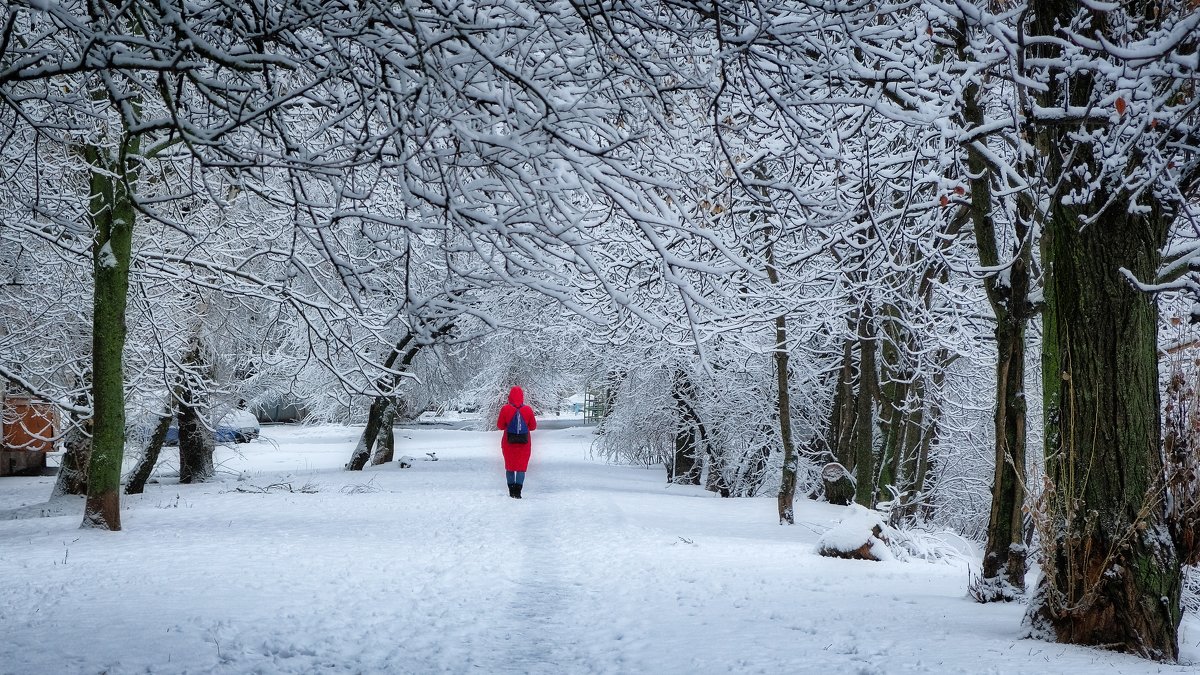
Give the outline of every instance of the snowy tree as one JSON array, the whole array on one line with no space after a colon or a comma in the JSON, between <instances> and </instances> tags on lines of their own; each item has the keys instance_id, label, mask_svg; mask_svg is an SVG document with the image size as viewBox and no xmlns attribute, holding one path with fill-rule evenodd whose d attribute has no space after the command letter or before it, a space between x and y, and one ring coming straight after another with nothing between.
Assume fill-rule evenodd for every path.
<instances>
[{"instance_id":1,"label":"snowy tree","mask_svg":"<svg viewBox=\"0 0 1200 675\"><path fill-rule=\"evenodd\" d=\"M0 80L10 127L74 152L88 162L84 191L89 217L95 296L93 324L93 455L87 524L119 528L116 493L125 430L121 354L137 217L195 235L175 205L196 195L225 206L232 189L290 214L291 230L273 238L255 220L243 235L264 234L242 259L280 262L282 277L258 276L197 237L189 255L149 250L144 258L158 272L194 281L198 270L251 293L277 298L299 310L297 324L318 337L326 363L366 350L353 348L355 327L334 325L341 317L366 310L373 268L402 254L396 245L410 232L441 232L449 244L444 261L459 275L475 282L524 285L564 302L572 302L559 260L579 271L598 272L585 233L613 214L667 231L678 222L667 199L651 189L660 182L628 169L622 147L631 133L616 126L626 100L637 101L652 78L637 59L594 58L603 43L589 36L608 29L588 16L515 1L486 7L436 5L417 13L389 5L301 5L265 8L249 3L197 5L92 3L41 6L12 5L5 15L8 37L19 31L31 38L6 42ZM357 324L386 344L386 321L368 320ZM622 38L603 50L603 57L636 50ZM68 233L78 230L63 216L55 225ZM44 105L52 97L61 98L58 109Z\"/></svg>"},{"instance_id":2,"label":"snowy tree","mask_svg":"<svg viewBox=\"0 0 1200 675\"><path fill-rule=\"evenodd\" d=\"M1200 12L1148 3L1103 8L1064 3L1033 7L1023 40L1030 89L1022 111L1033 135L1046 192L1042 262L1046 271L1043 354L1048 487L1043 499L1045 507L1043 577L1027 615L1035 633L1065 642L1108 645L1155 659L1175 660L1178 650L1180 559L1167 522L1161 440L1156 306L1131 280L1154 281L1173 221L1186 213L1200 162L1196 136L1197 110L1189 94L1199 76L1194 59Z\"/></svg>"}]
</instances>

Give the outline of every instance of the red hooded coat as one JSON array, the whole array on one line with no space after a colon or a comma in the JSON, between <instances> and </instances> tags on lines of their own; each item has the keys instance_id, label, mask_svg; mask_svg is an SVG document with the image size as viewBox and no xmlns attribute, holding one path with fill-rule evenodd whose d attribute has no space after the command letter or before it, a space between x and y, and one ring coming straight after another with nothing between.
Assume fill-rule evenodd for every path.
<instances>
[{"instance_id":1,"label":"red hooded coat","mask_svg":"<svg viewBox=\"0 0 1200 675\"><path fill-rule=\"evenodd\" d=\"M498 429L505 430L515 414L519 411L530 431L536 430L536 420L532 409L523 405L524 401L523 389L515 385L510 391L508 399L509 403L501 408L497 424ZM527 471L531 452L532 434L530 434L530 443L524 444L510 444L507 438L507 434L503 434L501 441L506 471Z\"/></svg>"}]
</instances>

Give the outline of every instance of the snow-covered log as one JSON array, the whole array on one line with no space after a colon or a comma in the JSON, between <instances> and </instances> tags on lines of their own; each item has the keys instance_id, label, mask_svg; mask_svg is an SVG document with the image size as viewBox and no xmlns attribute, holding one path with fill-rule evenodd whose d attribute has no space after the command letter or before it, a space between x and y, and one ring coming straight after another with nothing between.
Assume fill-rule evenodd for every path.
<instances>
[{"instance_id":1,"label":"snow-covered log","mask_svg":"<svg viewBox=\"0 0 1200 675\"><path fill-rule=\"evenodd\" d=\"M818 553L823 556L850 559L881 561L895 559L887 546L885 536L886 526L882 516L877 512L855 504L846 517L837 525L825 533L818 542Z\"/></svg>"}]
</instances>

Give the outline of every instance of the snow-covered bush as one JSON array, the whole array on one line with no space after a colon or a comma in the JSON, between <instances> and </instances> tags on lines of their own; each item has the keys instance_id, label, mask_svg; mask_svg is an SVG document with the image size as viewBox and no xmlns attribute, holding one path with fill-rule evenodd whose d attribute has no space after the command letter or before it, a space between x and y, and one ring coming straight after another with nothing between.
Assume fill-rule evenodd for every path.
<instances>
[{"instance_id":1,"label":"snow-covered bush","mask_svg":"<svg viewBox=\"0 0 1200 675\"><path fill-rule=\"evenodd\" d=\"M912 526L894 527L887 524L887 514L855 504L848 506L848 513L838 524L822 535L818 543L818 552L825 556L882 560L921 560L929 562L964 563L977 559L978 553L973 543L949 529L937 529L926 526Z\"/></svg>"},{"instance_id":2,"label":"snow-covered bush","mask_svg":"<svg viewBox=\"0 0 1200 675\"><path fill-rule=\"evenodd\" d=\"M592 386L600 390L615 389L608 414L601 420L592 448L593 454L612 462L626 463L650 467L670 462L674 448L676 420L668 387L662 386L666 373L659 369L646 369L638 368L621 374L615 373L593 382Z\"/></svg>"},{"instance_id":3,"label":"snow-covered bush","mask_svg":"<svg viewBox=\"0 0 1200 675\"><path fill-rule=\"evenodd\" d=\"M599 428L593 452L609 460L646 465L663 464L674 481L701 484L724 496L745 497L776 491L782 458L769 357L743 354L737 365L726 363L706 369L694 361L681 357L664 363L653 354L627 365L622 376L608 378L615 390L612 406Z\"/></svg>"}]
</instances>

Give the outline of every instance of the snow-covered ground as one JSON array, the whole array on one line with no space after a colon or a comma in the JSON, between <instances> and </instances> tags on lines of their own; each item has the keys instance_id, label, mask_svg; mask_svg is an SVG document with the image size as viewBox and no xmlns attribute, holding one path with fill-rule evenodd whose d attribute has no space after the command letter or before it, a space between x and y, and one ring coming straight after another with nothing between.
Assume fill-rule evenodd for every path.
<instances>
[{"instance_id":1,"label":"snow-covered ground","mask_svg":"<svg viewBox=\"0 0 1200 675\"><path fill-rule=\"evenodd\" d=\"M533 462L522 501L507 498L496 433L417 428L400 433L401 452L419 458L409 470L394 464L356 474L340 471L359 432L353 427L264 427L262 441L220 450L221 482L183 487L166 477L138 497L124 497L123 532L80 531L81 503L44 504L53 478L0 478L0 673L690 673L1186 673L1200 667L1200 620L1185 616L1181 666L1166 666L1123 655L1022 639L1021 605L979 605L966 598L967 563L848 561L818 557L814 545L847 511L824 504L799 503L797 526L776 525L774 499L721 500L699 489L665 486L663 471L603 464L589 458L590 428L536 431Z\"/></svg>"}]
</instances>

